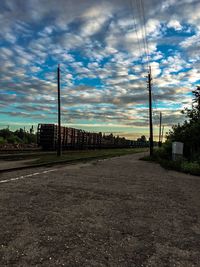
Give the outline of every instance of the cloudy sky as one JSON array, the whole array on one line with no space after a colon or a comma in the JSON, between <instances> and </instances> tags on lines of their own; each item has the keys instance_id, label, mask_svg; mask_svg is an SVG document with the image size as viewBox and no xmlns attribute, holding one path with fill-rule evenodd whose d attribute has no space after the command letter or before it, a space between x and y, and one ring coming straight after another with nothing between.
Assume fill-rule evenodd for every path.
<instances>
[{"instance_id":1,"label":"cloudy sky","mask_svg":"<svg viewBox=\"0 0 200 267\"><path fill-rule=\"evenodd\" d=\"M133 138L145 133L148 137L148 92L146 84L146 77L148 69L148 58L152 69L153 83L154 131L156 136L158 132L158 113L162 111L164 124L166 129L175 123L183 121L180 110L187 106L191 107L191 92L200 82L200 0L194 0L78 0L0 0L0 7L0 100L0 128L8 124L12 128L34 125L38 123L55 123L57 119L56 80L57 63L61 65L62 123L74 127L96 131L111 132ZM148 43L148 48L144 38L145 35Z\"/></svg>"}]
</instances>

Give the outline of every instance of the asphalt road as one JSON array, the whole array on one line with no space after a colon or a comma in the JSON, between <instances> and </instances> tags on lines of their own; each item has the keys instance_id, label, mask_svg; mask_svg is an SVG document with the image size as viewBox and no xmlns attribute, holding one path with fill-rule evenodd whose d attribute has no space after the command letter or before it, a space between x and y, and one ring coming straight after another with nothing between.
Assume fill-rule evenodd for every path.
<instances>
[{"instance_id":1,"label":"asphalt road","mask_svg":"<svg viewBox=\"0 0 200 267\"><path fill-rule=\"evenodd\" d=\"M67 166L57 166L50 168L39 168L1 174L0 179L0 266L67 266L72 267L77 266L109 266L113 267L124 266L149 266L162 267L179 266L183 267L200 266L200 177L188 175L162 169L159 165L137 160L142 154L136 154L83 164Z\"/></svg>"}]
</instances>

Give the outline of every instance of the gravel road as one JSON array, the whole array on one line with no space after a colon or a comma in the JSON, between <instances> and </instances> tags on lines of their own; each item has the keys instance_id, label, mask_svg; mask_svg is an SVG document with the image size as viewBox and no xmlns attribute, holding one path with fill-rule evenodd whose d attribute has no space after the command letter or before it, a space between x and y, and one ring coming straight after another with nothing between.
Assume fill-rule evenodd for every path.
<instances>
[{"instance_id":1,"label":"gravel road","mask_svg":"<svg viewBox=\"0 0 200 267\"><path fill-rule=\"evenodd\" d=\"M142 154L136 154L82 164L25 170L1 174L0 181L0 266L53 266L85 267L94 266L123 267L146 266L165 267L178 266L183 267L200 266L200 177L183 174L172 171L167 171L156 164L138 160Z\"/></svg>"}]
</instances>

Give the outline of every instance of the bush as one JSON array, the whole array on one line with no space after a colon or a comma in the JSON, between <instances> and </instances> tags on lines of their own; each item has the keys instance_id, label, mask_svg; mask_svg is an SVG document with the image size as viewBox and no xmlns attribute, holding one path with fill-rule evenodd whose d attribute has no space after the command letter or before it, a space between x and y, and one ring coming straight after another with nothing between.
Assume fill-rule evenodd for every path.
<instances>
[{"instance_id":1,"label":"bush","mask_svg":"<svg viewBox=\"0 0 200 267\"><path fill-rule=\"evenodd\" d=\"M166 150L165 151L165 153L167 158L171 158L172 152L172 141L171 140L167 140L164 144L163 142L162 149Z\"/></svg>"},{"instance_id":2,"label":"bush","mask_svg":"<svg viewBox=\"0 0 200 267\"><path fill-rule=\"evenodd\" d=\"M33 143L37 143L37 136L34 134L26 134L26 143L30 144Z\"/></svg>"},{"instance_id":3,"label":"bush","mask_svg":"<svg viewBox=\"0 0 200 267\"><path fill-rule=\"evenodd\" d=\"M200 155L200 144L199 140L200 126L200 86L196 86L198 87L193 91L192 91L194 98L193 97L193 102L192 109L185 108L181 113L186 115L186 120L182 125L178 124L179 125L174 125L167 135L167 139L171 140L172 141L176 141L183 142L184 144L184 156L190 161L196 161L196 160Z\"/></svg>"},{"instance_id":4,"label":"bush","mask_svg":"<svg viewBox=\"0 0 200 267\"><path fill-rule=\"evenodd\" d=\"M148 156L141 158L141 160L158 162L163 168L171 170L180 171L186 173L188 173L194 175L200 175L200 158L198 158L198 161L192 162L190 162L184 159L180 160L172 161L171 158L171 152L169 146L169 144L166 144L166 146L164 146L158 149L155 149L152 157Z\"/></svg>"},{"instance_id":5,"label":"bush","mask_svg":"<svg viewBox=\"0 0 200 267\"><path fill-rule=\"evenodd\" d=\"M165 160L161 159L157 162L159 162L161 166L167 169L172 170L181 171L181 163L182 165L181 161L179 161Z\"/></svg>"},{"instance_id":6,"label":"bush","mask_svg":"<svg viewBox=\"0 0 200 267\"><path fill-rule=\"evenodd\" d=\"M194 175L200 175L200 164L197 162L189 162L184 160L182 161L177 161L167 160L159 158L160 159L155 159L155 157L146 156L146 157L141 158L141 160L150 161L158 162L162 167L166 169L178 171L191 174Z\"/></svg>"},{"instance_id":7,"label":"bush","mask_svg":"<svg viewBox=\"0 0 200 267\"><path fill-rule=\"evenodd\" d=\"M7 143L6 142L4 138L2 137L0 137L0 145Z\"/></svg>"},{"instance_id":8,"label":"bush","mask_svg":"<svg viewBox=\"0 0 200 267\"><path fill-rule=\"evenodd\" d=\"M163 146L159 148L155 148L154 151L153 155L151 159L152 160L158 161L162 159L166 160L170 160L172 156L172 142L168 140L169 141L167 141L162 145Z\"/></svg>"},{"instance_id":9,"label":"bush","mask_svg":"<svg viewBox=\"0 0 200 267\"><path fill-rule=\"evenodd\" d=\"M10 143L11 144L22 144L20 143L29 144L36 144L37 142L37 138L36 134L31 133L24 131L21 127L21 129L14 131L15 132L8 130L10 129L4 129L0 130L0 144Z\"/></svg>"},{"instance_id":10,"label":"bush","mask_svg":"<svg viewBox=\"0 0 200 267\"><path fill-rule=\"evenodd\" d=\"M2 138L6 139L12 136L14 134L8 129L1 129L0 132L0 137L4 137Z\"/></svg>"},{"instance_id":11,"label":"bush","mask_svg":"<svg viewBox=\"0 0 200 267\"><path fill-rule=\"evenodd\" d=\"M13 135L7 138L7 142L13 144L19 144L23 142L19 137Z\"/></svg>"},{"instance_id":12,"label":"bush","mask_svg":"<svg viewBox=\"0 0 200 267\"><path fill-rule=\"evenodd\" d=\"M181 166L181 170L186 173L189 173L195 175L200 175L200 164L197 162L190 162L184 161L186 162L182 162Z\"/></svg>"}]
</instances>

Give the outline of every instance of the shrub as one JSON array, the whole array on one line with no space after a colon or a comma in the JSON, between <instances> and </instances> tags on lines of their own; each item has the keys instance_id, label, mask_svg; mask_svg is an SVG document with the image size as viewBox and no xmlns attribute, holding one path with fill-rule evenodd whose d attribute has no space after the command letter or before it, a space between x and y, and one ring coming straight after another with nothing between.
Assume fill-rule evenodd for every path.
<instances>
[{"instance_id":1,"label":"shrub","mask_svg":"<svg viewBox=\"0 0 200 267\"><path fill-rule=\"evenodd\" d=\"M200 175L200 158L198 158L198 160L194 162L190 162L183 158L184 159L173 161L171 159L171 153L169 153L170 149L169 148L168 153L164 147L163 147L155 150L154 149L154 153L152 157L148 156L141 158L141 160L158 162L160 165L166 169L167 169L184 172L185 173L189 173L193 175Z\"/></svg>"},{"instance_id":2,"label":"shrub","mask_svg":"<svg viewBox=\"0 0 200 267\"><path fill-rule=\"evenodd\" d=\"M184 144L184 155L188 160L195 161L198 156L199 158L200 152L200 144L199 140L200 126L200 86L196 86L198 87L193 91L192 91L194 98L193 97L193 102L192 109L185 108L182 112L186 116L186 120L182 125L178 124L179 125L174 125L167 135L167 139L171 140L172 141L176 141L183 142Z\"/></svg>"},{"instance_id":3,"label":"shrub","mask_svg":"<svg viewBox=\"0 0 200 267\"><path fill-rule=\"evenodd\" d=\"M13 135L11 136L8 138L7 137L7 142L13 144L18 144L22 143L22 140L18 137Z\"/></svg>"},{"instance_id":4,"label":"shrub","mask_svg":"<svg viewBox=\"0 0 200 267\"><path fill-rule=\"evenodd\" d=\"M0 144L5 144L6 142L4 138L2 137L0 137Z\"/></svg>"},{"instance_id":5,"label":"shrub","mask_svg":"<svg viewBox=\"0 0 200 267\"><path fill-rule=\"evenodd\" d=\"M197 162L190 162L184 161L186 162L182 162L181 166L181 170L184 172L189 173L195 175L200 175L200 164Z\"/></svg>"}]
</instances>

